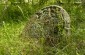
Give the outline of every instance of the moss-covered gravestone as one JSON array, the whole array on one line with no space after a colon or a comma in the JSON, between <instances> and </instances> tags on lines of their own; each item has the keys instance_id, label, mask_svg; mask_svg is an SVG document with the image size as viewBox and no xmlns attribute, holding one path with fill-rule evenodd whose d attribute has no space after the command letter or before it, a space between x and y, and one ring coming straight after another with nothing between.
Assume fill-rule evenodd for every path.
<instances>
[{"instance_id":1,"label":"moss-covered gravestone","mask_svg":"<svg viewBox=\"0 0 85 55\"><path fill-rule=\"evenodd\" d=\"M22 37L31 38L29 37L35 38L39 38L44 37L46 40L47 41L57 42L54 40L58 40L60 37L65 36L69 36L70 34L70 18L68 14L65 10L65 9L62 8L62 7L55 5L50 5L52 6L48 6L43 8L34 14L30 19L26 25L21 35Z\"/></svg>"}]
</instances>

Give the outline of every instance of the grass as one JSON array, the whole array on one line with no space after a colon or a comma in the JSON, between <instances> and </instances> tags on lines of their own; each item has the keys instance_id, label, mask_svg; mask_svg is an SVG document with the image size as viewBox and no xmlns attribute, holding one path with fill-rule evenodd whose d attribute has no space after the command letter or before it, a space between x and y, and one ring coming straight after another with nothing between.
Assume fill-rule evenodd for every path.
<instances>
[{"instance_id":1,"label":"grass","mask_svg":"<svg viewBox=\"0 0 85 55\"><path fill-rule=\"evenodd\" d=\"M19 37L20 34L22 30L23 29L26 22L16 23L7 23L3 22L3 24L0 28L0 55L27 55L25 54L30 55L50 55L48 54L53 55L84 55L85 53L85 29L78 29L72 28L72 37L69 39L72 41L68 42L70 40L65 41L65 43L62 39L61 43L58 44L56 49L56 45L55 47L45 46L43 48L43 41L45 40L41 39L40 42L35 41L38 39L25 39L21 40L23 39ZM82 27L82 24L81 25Z\"/></svg>"},{"instance_id":2,"label":"grass","mask_svg":"<svg viewBox=\"0 0 85 55\"><path fill-rule=\"evenodd\" d=\"M3 22L2 26L1 24L0 27L0 55L85 55L85 21L84 23L85 19L84 12L82 13L83 12L75 13L76 7L75 9L75 6L73 11L73 7L72 10L72 14L70 15L72 19L72 33L70 38L66 40L63 38L62 37L62 41L55 46L52 47L43 45L44 39L42 38L38 40L39 39L31 39L23 38L19 37L19 36L23 29L26 23L26 22L15 23L11 22L13 23ZM73 15L75 16L77 17L73 17ZM76 11L77 12L79 10Z\"/></svg>"},{"instance_id":3,"label":"grass","mask_svg":"<svg viewBox=\"0 0 85 55\"><path fill-rule=\"evenodd\" d=\"M4 26L0 27L0 55L16 55L20 53L22 48L24 47L24 43L20 41L20 38L18 36L20 33L23 27L23 25L19 24L15 25L17 24L10 23L12 24L8 23L3 23L3 25Z\"/></svg>"},{"instance_id":4,"label":"grass","mask_svg":"<svg viewBox=\"0 0 85 55\"><path fill-rule=\"evenodd\" d=\"M35 55L36 54L36 55L42 55L43 54L43 51L42 50L44 49L42 47L40 47L40 45L37 44L37 42L34 42L34 40L36 40L36 39L30 39L30 40L29 39L24 39L22 40L19 36L22 31L22 30L25 25L25 22L22 22L22 23L5 23L4 21L2 26L0 27L0 55L27 55L28 54L28 55ZM23 40L24 40L24 41ZM42 42L42 41L41 41ZM37 45L36 45L37 44ZM42 45L41 46L42 46Z\"/></svg>"}]
</instances>

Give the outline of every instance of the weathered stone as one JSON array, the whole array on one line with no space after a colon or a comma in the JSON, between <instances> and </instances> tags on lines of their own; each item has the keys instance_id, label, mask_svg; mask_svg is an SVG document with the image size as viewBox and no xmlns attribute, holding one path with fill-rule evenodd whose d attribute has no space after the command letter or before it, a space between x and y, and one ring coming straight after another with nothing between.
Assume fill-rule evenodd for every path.
<instances>
[{"instance_id":1,"label":"weathered stone","mask_svg":"<svg viewBox=\"0 0 85 55\"><path fill-rule=\"evenodd\" d=\"M34 37L32 38L36 37L34 38L44 37L49 39L50 38L54 39L53 38L55 39L55 37L59 37L65 35L69 36L70 34L70 18L68 14L66 11L64 11L66 10L61 7L56 5L50 5L52 6L48 6L40 10L33 15L28 22L25 27L21 35L21 36L29 38L30 37Z\"/></svg>"}]
</instances>

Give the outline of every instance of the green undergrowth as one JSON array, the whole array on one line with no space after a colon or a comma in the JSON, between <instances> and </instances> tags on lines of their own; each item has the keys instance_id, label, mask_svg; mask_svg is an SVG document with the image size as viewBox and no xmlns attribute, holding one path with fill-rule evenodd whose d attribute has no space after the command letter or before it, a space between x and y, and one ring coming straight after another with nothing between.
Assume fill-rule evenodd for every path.
<instances>
[{"instance_id":1,"label":"green undergrowth","mask_svg":"<svg viewBox=\"0 0 85 55\"><path fill-rule=\"evenodd\" d=\"M60 43L56 44L58 45L52 46L44 45L44 43L45 39L43 38L38 39L34 38L30 38L26 39L28 38L23 38L19 36L22 31L24 27L26 22L16 23L7 23L3 22L3 24L0 28L0 55L84 55L85 53L85 29L76 29L72 27L71 31L72 29L72 35L67 40L63 38L62 37L62 41L60 41Z\"/></svg>"},{"instance_id":2,"label":"green undergrowth","mask_svg":"<svg viewBox=\"0 0 85 55\"><path fill-rule=\"evenodd\" d=\"M43 38L35 39L37 38L23 38L19 36L21 33L27 21L26 21L29 16L30 18L30 16L41 8L47 6L45 5L50 5L55 3L56 5L56 1L54 0L49 0L46 4L42 4L41 2L42 6L37 4L33 5L35 4L30 5L28 4L8 4L10 5L6 8L8 9L5 9L5 5L1 5L0 3L0 55L85 55L85 8L82 7L82 5L76 5L78 4L71 5L73 4L68 3L64 5L64 3L62 6L69 14L71 18L71 35L70 37L66 39L66 37L61 38L61 41L57 44L54 46L44 45L45 39ZM73 0L66 0L64 1L70 2L70 1L72 2ZM61 2L65 0L60 0ZM12 2L11 0L8 2ZM46 0L41 0L44 1ZM35 0L31 0L33 1Z\"/></svg>"}]
</instances>

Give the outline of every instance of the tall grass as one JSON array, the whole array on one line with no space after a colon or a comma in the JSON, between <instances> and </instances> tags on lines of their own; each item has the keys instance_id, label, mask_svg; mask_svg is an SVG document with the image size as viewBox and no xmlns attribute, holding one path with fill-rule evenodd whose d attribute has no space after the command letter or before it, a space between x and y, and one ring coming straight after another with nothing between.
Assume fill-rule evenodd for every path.
<instances>
[{"instance_id":1,"label":"tall grass","mask_svg":"<svg viewBox=\"0 0 85 55\"><path fill-rule=\"evenodd\" d=\"M69 40L65 40L64 37L61 42L55 46L53 47L47 46L43 44L44 39L42 37L40 40L36 39L29 39L23 38L23 39L20 37L19 36L26 22L16 23L6 23L4 21L2 27L0 27L0 55L64 55L62 54L67 55L84 55L85 53L85 39L84 34L85 36L85 30L79 30L81 29L76 30L75 28L73 29L72 30L72 34Z\"/></svg>"},{"instance_id":2,"label":"tall grass","mask_svg":"<svg viewBox=\"0 0 85 55\"><path fill-rule=\"evenodd\" d=\"M28 4L22 4L17 7L16 5L10 5L7 10L4 11L6 12L3 11L4 7L4 5L0 5L0 16L4 16L2 17L0 17L0 22L1 20L0 25L0 55L85 55L85 21L84 23L85 19L85 13L84 9L85 9L84 7L83 9L81 5L69 5L69 3L67 8L67 4L63 5L63 7L67 10L71 17L71 30L72 32L70 38L66 39L63 36L62 41L55 46L52 46L54 47L44 45L44 38L38 39L40 40L33 38L35 39L23 38L19 37L19 36L21 33L26 23L27 17L31 15L36 11L37 11L38 8L34 9L34 8L36 8L31 5L28 6ZM45 5L54 4L50 2ZM23 19L26 18L26 20L24 21L21 20L25 20ZM16 20L20 20L19 22ZM2 14L4 13L5 15ZM5 22L8 21L10 22ZM1 19L2 18L4 19Z\"/></svg>"}]
</instances>

